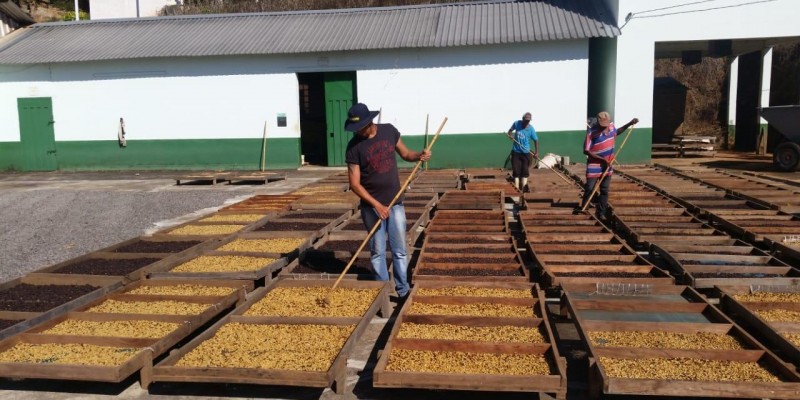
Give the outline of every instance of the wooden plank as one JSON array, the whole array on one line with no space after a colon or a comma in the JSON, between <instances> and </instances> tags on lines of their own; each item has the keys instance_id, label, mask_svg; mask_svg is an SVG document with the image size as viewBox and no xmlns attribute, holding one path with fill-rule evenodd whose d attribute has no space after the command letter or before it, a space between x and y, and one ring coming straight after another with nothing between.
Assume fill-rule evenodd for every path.
<instances>
[{"instance_id":1,"label":"wooden plank","mask_svg":"<svg viewBox=\"0 0 800 400\"><path fill-rule=\"evenodd\" d=\"M220 182L229 181L231 174L227 173L217 172L210 172L208 173L199 173L187 175L180 176L176 178L176 184L179 185L185 184L188 182L197 182L195 183L207 182L211 184L211 185L215 185Z\"/></svg>"},{"instance_id":2,"label":"wooden plank","mask_svg":"<svg viewBox=\"0 0 800 400\"><path fill-rule=\"evenodd\" d=\"M231 184L237 183L252 182L260 184L266 184L270 182L278 181L287 179L285 173L269 172L250 172L248 173L236 173L230 176L228 183Z\"/></svg>"}]
</instances>

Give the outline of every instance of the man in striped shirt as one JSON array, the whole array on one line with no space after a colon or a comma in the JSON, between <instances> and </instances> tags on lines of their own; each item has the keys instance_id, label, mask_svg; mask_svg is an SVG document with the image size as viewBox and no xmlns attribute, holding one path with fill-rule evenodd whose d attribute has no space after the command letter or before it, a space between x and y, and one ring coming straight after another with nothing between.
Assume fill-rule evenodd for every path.
<instances>
[{"instance_id":1,"label":"man in striped shirt","mask_svg":"<svg viewBox=\"0 0 800 400\"><path fill-rule=\"evenodd\" d=\"M598 114L597 121L588 128L584 146L584 152L587 156L586 182L582 204L587 204L597 182L606 170L608 175L603 179L599 191L599 201L596 205L596 216L603 221L606 217L611 177L613 171L612 164L615 157L614 152L615 138L640 120L633 118L630 122L618 129L614 125L608 112L604 111Z\"/></svg>"}]
</instances>

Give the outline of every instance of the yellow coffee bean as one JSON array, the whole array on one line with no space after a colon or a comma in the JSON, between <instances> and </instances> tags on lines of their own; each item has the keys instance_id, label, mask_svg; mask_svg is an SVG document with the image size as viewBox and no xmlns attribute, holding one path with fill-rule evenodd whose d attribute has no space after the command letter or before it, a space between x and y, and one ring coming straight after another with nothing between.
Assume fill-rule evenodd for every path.
<instances>
[{"instance_id":1,"label":"yellow coffee bean","mask_svg":"<svg viewBox=\"0 0 800 400\"><path fill-rule=\"evenodd\" d=\"M344 288L340 287L333 291L327 287L313 287L277 287L269 292L265 297L253 305L244 315L251 316L295 316L318 317L362 317L372 304L381 289L366 289ZM324 307L319 304L319 300L327 298L328 302Z\"/></svg>"},{"instance_id":2,"label":"yellow coffee bean","mask_svg":"<svg viewBox=\"0 0 800 400\"><path fill-rule=\"evenodd\" d=\"M42 334L61 335L92 336L121 337L136 338L161 338L178 328L181 324L175 323L140 320L116 321L88 321L68 319L40 333Z\"/></svg>"},{"instance_id":3,"label":"yellow coffee bean","mask_svg":"<svg viewBox=\"0 0 800 400\"><path fill-rule=\"evenodd\" d=\"M545 339L538 327L498 326L470 326L446 324L420 324L403 322L397 336L402 339L425 339L471 341L502 343L545 343Z\"/></svg>"},{"instance_id":4,"label":"yellow coffee bean","mask_svg":"<svg viewBox=\"0 0 800 400\"><path fill-rule=\"evenodd\" d=\"M386 368L387 371L469 374L516 375L550 375L552 370L547 360L541 355L523 354L451 352L447 351L426 351L399 349L392 349Z\"/></svg>"},{"instance_id":5,"label":"yellow coffee bean","mask_svg":"<svg viewBox=\"0 0 800 400\"><path fill-rule=\"evenodd\" d=\"M745 362L684 358L668 359L656 358L621 359L617 358L600 357L600 363L608 376L616 378L697 381L732 382L781 382L779 378L755 362Z\"/></svg>"},{"instance_id":6,"label":"yellow coffee bean","mask_svg":"<svg viewBox=\"0 0 800 400\"><path fill-rule=\"evenodd\" d=\"M12 347L0 353L0 362L5 363L63 364L68 364L102 366L120 366L135 356L140 349L91 345L87 344L40 344L18 343Z\"/></svg>"},{"instance_id":7,"label":"yellow coffee bean","mask_svg":"<svg viewBox=\"0 0 800 400\"><path fill-rule=\"evenodd\" d=\"M589 331L589 337L594 345L605 347L626 347L672 349L703 349L734 350L745 349L744 345L734 337L726 334L720 334L705 332L688 333L639 331Z\"/></svg>"},{"instance_id":8,"label":"yellow coffee bean","mask_svg":"<svg viewBox=\"0 0 800 400\"><path fill-rule=\"evenodd\" d=\"M200 256L174 268L170 272L202 273L241 272L256 271L264 268L276 260L275 258L240 256Z\"/></svg>"},{"instance_id":9,"label":"yellow coffee bean","mask_svg":"<svg viewBox=\"0 0 800 400\"><path fill-rule=\"evenodd\" d=\"M146 314L181 315L198 315L212 306L208 304L203 304L173 301L121 301L110 299L85 311L87 312L102 313Z\"/></svg>"},{"instance_id":10,"label":"yellow coffee bean","mask_svg":"<svg viewBox=\"0 0 800 400\"><path fill-rule=\"evenodd\" d=\"M316 325L312 324L286 325L279 324L271 325L229 323L222 326L213 337L205 341L181 358L175 365L181 367L222 368L243 368L277 370L310 371L322 372L327 371L356 326Z\"/></svg>"}]
</instances>

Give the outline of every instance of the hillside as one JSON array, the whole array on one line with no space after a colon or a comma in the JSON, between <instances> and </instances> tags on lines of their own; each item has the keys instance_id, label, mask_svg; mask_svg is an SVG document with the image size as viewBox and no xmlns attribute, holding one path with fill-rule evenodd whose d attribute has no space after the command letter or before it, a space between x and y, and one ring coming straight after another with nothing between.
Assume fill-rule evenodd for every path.
<instances>
[{"instance_id":1,"label":"hillside","mask_svg":"<svg viewBox=\"0 0 800 400\"><path fill-rule=\"evenodd\" d=\"M680 59L666 59L656 60L654 73L655 77L670 77L681 83L688 89L684 114L684 120L679 133L707 135L717 135L720 139L719 143L723 143L722 136L727 130L727 109L721 102L726 101L727 85L727 66L729 62L727 58L703 58L701 63L693 65L683 65ZM773 61L770 88L770 105L779 105L798 104L800 100L800 42L775 46L773 52Z\"/></svg>"}]
</instances>

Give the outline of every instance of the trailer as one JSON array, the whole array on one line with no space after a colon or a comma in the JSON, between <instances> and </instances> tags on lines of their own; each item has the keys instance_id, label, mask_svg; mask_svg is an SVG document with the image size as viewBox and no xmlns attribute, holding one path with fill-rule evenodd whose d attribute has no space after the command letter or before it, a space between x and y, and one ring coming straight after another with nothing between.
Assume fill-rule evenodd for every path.
<instances>
[{"instance_id":1,"label":"trailer","mask_svg":"<svg viewBox=\"0 0 800 400\"><path fill-rule=\"evenodd\" d=\"M795 171L800 170L800 105L765 107L760 109L761 117L766 120L781 133L783 137L780 142L773 151L773 162L778 169L785 171Z\"/></svg>"}]
</instances>

